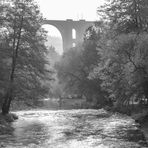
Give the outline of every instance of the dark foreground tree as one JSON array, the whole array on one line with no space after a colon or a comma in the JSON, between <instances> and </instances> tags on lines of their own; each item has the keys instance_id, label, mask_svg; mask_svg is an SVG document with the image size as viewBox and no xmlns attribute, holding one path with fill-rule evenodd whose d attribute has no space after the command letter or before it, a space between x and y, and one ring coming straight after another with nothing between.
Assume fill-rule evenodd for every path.
<instances>
[{"instance_id":1,"label":"dark foreground tree","mask_svg":"<svg viewBox=\"0 0 148 148\"><path fill-rule=\"evenodd\" d=\"M42 17L40 13L39 8L33 0L15 0L7 1L9 0L4 0L2 4L4 8L0 15L1 17L1 31L5 32L3 37L5 45L0 47L3 54L7 52L3 50L5 48L9 51L7 55L7 59L5 62L8 68L7 73L8 74L6 86L4 90L3 102L2 109L2 114L7 114L9 111L11 102L14 98L25 99L34 99L40 98L44 96L48 93L49 89L48 87L44 85L44 81L50 78L49 70L46 69L45 65L48 64L45 57L47 50L44 43L46 38L45 32L41 29L42 21Z\"/></svg>"}]
</instances>

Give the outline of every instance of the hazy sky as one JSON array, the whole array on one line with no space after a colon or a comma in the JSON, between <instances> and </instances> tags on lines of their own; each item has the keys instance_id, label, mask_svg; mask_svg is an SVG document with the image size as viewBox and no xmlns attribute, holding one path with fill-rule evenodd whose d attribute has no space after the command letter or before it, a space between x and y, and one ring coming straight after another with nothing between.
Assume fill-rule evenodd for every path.
<instances>
[{"instance_id":1,"label":"hazy sky","mask_svg":"<svg viewBox=\"0 0 148 148\"><path fill-rule=\"evenodd\" d=\"M76 20L84 18L82 19L84 19L93 21L97 19L97 15L96 11L98 6L102 4L104 0L35 0L38 2L41 9L41 11L43 14L47 19L56 19L61 20L72 19Z\"/></svg>"},{"instance_id":2,"label":"hazy sky","mask_svg":"<svg viewBox=\"0 0 148 148\"><path fill-rule=\"evenodd\" d=\"M41 12L46 19L53 20L62 20L71 19L75 20L84 19L88 21L93 21L98 20L97 11L97 7L101 5L101 3L102 5L104 0L34 0L37 1L40 7ZM55 27L48 25L44 26L44 28L50 32L48 34L51 36L56 36L60 37L61 36L59 32Z\"/></svg>"}]
</instances>

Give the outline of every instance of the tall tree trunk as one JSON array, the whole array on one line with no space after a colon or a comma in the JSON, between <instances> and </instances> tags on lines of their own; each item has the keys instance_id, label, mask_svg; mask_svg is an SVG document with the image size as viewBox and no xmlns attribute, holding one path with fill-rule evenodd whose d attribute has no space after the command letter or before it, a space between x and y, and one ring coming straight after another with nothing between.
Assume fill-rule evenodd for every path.
<instances>
[{"instance_id":1,"label":"tall tree trunk","mask_svg":"<svg viewBox=\"0 0 148 148\"><path fill-rule=\"evenodd\" d=\"M8 114L9 112L11 102L13 98L13 88L14 90L13 86L14 88L13 82L14 84L14 74L16 66L16 58L17 58L16 54L14 54L12 60L12 67L10 77L9 83L6 93L4 97L4 100L2 108L2 114Z\"/></svg>"},{"instance_id":2,"label":"tall tree trunk","mask_svg":"<svg viewBox=\"0 0 148 148\"><path fill-rule=\"evenodd\" d=\"M12 93L13 95L12 90L13 92L12 87L8 88L8 89L5 96L4 95L4 100L2 108L2 114L5 115L9 113L10 107L11 102L13 97L12 95Z\"/></svg>"}]
</instances>

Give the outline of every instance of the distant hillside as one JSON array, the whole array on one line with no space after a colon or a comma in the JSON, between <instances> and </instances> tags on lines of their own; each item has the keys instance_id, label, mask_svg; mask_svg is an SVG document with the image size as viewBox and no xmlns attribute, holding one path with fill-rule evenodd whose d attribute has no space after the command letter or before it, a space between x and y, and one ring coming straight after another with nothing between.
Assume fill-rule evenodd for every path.
<instances>
[{"instance_id":1,"label":"distant hillside","mask_svg":"<svg viewBox=\"0 0 148 148\"><path fill-rule=\"evenodd\" d=\"M55 50L59 53L63 53L60 51L63 51L62 46L63 46L62 43L62 39L60 37L48 36L48 40L46 44L46 45L50 47L51 46L55 47Z\"/></svg>"}]
</instances>

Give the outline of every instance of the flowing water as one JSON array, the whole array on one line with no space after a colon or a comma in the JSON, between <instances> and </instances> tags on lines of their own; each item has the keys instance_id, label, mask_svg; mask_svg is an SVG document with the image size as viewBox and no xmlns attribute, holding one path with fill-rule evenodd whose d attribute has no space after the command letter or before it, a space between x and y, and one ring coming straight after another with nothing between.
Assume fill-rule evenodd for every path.
<instances>
[{"instance_id":1,"label":"flowing water","mask_svg":"<svg viewBox=\"0 0 148 148\"><path fill-rule=\"evenodd\" d=\"M148 147L146 143L143 135L138 128L134 121L129 117L118 114L112 114L108 113L102 109L100 110L92 110L68 110L50 111L46 110L26 111L20 111L15 113L20 117L16 122L12 123L13 131L6 134L0 135L0 143L1 147L12 148L144 148Z\"/></svg>"}]
</instances>

